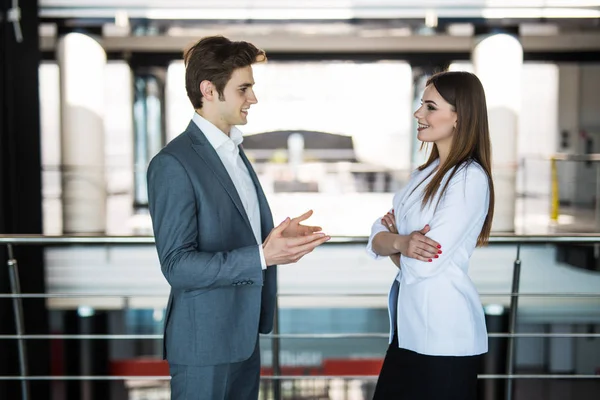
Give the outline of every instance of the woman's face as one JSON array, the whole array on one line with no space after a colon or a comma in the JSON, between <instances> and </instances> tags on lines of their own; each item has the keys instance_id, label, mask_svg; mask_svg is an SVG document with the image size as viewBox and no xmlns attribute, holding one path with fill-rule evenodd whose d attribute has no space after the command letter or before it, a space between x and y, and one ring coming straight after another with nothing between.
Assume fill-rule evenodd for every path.
<instances>
[{"instance_id":1,"label":"woman's face","mask_svg":"<svg viewBox=\"0 0 600 400\"><path fill-rule=\"evenodd\" d=\"M418 122L418 133L417 138L424 142L434 142L439 145L447 141L451 141L457 122L457 114L452 107L438 92L432 83L425 88L420 108L415 111L414 115Z\"/></svg>"}]
</instances>

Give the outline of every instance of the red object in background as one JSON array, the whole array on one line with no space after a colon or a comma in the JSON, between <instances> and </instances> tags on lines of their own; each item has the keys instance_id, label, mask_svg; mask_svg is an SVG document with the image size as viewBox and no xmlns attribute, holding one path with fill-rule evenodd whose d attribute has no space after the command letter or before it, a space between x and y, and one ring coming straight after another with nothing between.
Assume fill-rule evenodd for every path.
<instances>
[{"instance_id":1,"label":"red object in background","mask_svg":"<svg viewBox=\"0 0 600 400\"><path fill-rule=\"evenodd\" d=\"M50 372L52 376L59 376L64 375L64 356L63 358L64 350L64 343L63 339L56 339L50 341L51 365L51 372ZM57 332L51 331L51 334L60 334L63 332Z\"/></svg>"},{"instance_id":2,"label":"red object in background","mask_svg":"<svg viewBox=\"0 0 600 400\"><path fill-rule=\"evenodd\" d=\"M281 367L281 376L317 376L321 375L330 376L369 376L378 375L381 369L383 363L383 359L377 358L372 359L325 359L322 366L313 366ZM140 358L136 359L128 359L112 361L110 364L110 374L113 376L169 376L169 370L167 361L154 358ZM261 375L266 376L272 375L272 368L264 366L261 370Z\"/></svg>"},{"instance_id":3,"label":"red object in background","mask_svg":"<svg viewBox=\"0 0 600 400\"><path fill-rule=\"evenodd\" d=\"M135 359L127 359L111 361L110 366L110 375L115 376L169 376L169 369L167 361L154 358L139 358Z\"/></svg>"},{"instance_id":4,"label":"red object in background","mask_svg":"<svg viewBox=\"0 0 600 400\"><path fill-rule=\"evenodd\" d=\"M307 366L287 367L283 366L285 367L281 367L281 376L316 376L323 375L323 371L321 366ZM272 376L273 372L271 367L261 367L261 376Z\"/></svg>"},{"instance_id":5,"label":"red object in background","mask_svg":"<svg viewBox=\"0 0 600 400\"><path fill-rule=\"evenodd\" d=\"M383 363L383 359L377 358L375 359L325 359L323 365L323 375L330 376L366 376L379 375Z\"/></svg>"}]
</instances>

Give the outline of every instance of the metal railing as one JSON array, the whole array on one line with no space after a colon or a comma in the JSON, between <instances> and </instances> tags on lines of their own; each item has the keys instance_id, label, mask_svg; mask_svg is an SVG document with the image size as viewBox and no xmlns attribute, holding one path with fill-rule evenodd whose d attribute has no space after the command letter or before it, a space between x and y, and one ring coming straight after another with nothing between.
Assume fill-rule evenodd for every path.
<instances>
[{"instance_id":1,"label":"metal railing","mask_svg":"<svg viewBox=\"0 0 600 400\"><path fill-rule=\"evenodd\" d=\"M149 236L54 236L32 235L0 235L0 245L6 245L8 249L8 265L10 280L11 294L0 294L0 298L12 298L16 330L15 335L0 335L0 339L17 339L18 347L20 376L0 376L0 380L20 380L23 400L29 400L28 382L34 380L77 380L81 381L102 380L110 381L119 380L169 380L167 376L28 376L26 340L53 339L127 340L138 339L162 340L162 335L154 334L145 335L93 334L63 334L29 335L24 333L22 299L27 298L82 297L163 297L163 294L154 296L135 294L105 294L43 293L23 294L20 289L18 263L14 256L13 247L17 245L63 246L68 245L125 245L154 244L154 238ZM506 400L512 400L514 379L600 379L600 375L564 374L514 374L515 338L569 338L582 337L593 338L600 337L600 334L588 333L517 333L516 328L519 297L596 298L600 298L600 293L519 293L521 270L521 246L527 244L600 244L600 234L570 234L569 236L557 235L491 235L490 244L503 244L516 245L516 255L513 265L512 288L510 293L480 293L480 296L503 296L510 297L510 303L507 333L488 333L489 338L508 338L507 351L506 374L480 374L479 379L506 379ZM283 380L304 379L352 379L375 380L378 376L320 376L304 375L298 376L286 375L282 376L279 361L279 339L301 338L320 339L363 338L387 338L389 333L291 334L280 334L278 325L279 307L276 307L274 333L262 336L272 340L273 358L272 362L273 376L262 376L261 379L273 381L273 398L277 400L281 399L281 387L279 383ZM307 297L384 296L384 293L279 293L278 297ZM366 245L367 241L366 237L333 237L326 245Z\"/></svg>"}]
</instances>

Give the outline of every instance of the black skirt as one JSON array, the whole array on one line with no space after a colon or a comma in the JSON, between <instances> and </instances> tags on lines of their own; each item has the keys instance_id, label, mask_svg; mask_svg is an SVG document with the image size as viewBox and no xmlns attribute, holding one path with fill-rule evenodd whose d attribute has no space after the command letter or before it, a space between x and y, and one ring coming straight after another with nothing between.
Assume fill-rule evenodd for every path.
<instances>
[{"instance_id":1,"label":"black skirt","mask_svg":"<svg viewBox=\"0 0 600 400\"><path fill-rule=\"evenodd\" d=\"M394 338L387 351L375 390L374 400L477 400L477 375L480 363L480 356L434 356L424 355L398 347L398 336L394 333Z\"/></svg>"}]
</instances>

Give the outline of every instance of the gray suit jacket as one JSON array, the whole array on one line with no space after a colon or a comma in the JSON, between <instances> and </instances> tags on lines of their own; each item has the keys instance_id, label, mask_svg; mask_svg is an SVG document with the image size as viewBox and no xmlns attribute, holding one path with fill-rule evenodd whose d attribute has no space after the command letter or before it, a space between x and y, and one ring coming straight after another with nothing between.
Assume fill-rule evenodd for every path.
<instances>
[{"instance_id":1,"label":"gray suit jacket","mask_svg":"<svg viewBox=\"0 0 600 400\"><path fill-rule=\"evenodd\" d=\"M249 358L255 348L258 333L268 333L272 330L277 286L276 267L270 266L266 271L262 271L258 246L248 218L235 187L215 150L193 120L184 132L173 140L154 157L148 168L149 207L162 271L171 288L165 319L164 344L164 357L172 364L203 366L243 361ZM263 241L273 228L271 211L253 168L240 147L240 154L256 187L259 202Z\"/></svg>"}]
</instances>

